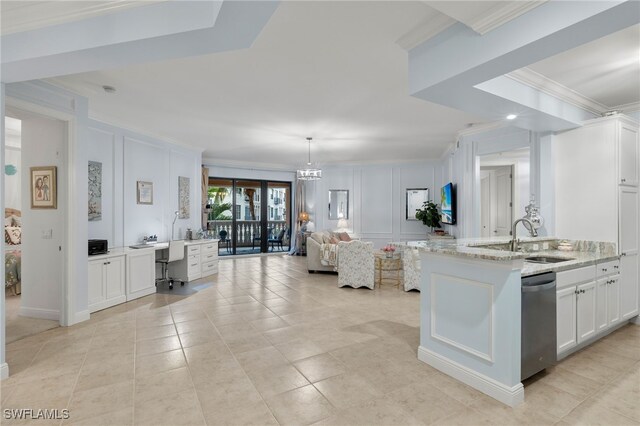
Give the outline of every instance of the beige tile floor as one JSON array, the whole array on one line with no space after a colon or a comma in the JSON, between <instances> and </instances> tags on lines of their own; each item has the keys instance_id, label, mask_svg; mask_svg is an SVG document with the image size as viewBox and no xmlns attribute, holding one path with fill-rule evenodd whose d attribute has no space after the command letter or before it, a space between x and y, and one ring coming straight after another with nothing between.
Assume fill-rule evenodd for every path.
<instances>
[{"instance_id":1,"label":"beige tile floor","mask_svg":"<svg viewBox=\"0 0 640 426\"><path fill-rule=\"evenodd\" d=\"M2 383L2 408L69 408L70 419L63 421L38 421L34 424L139 425L239 425L250 424L393 425L436 424L464 425L501 424L594 424L615 425L640 424L640 327L631 324L566 360L547 373L525 384L526 403L513 410L417 361L419 293L406 293L389 286L374 290L337 288L336 275L308 274L304 257L272 257L220 260L220 271L212 286L191 296L157 294L97 313L89 321L73 327L51 330L7 345L7 358L13 375Z\"/></svg>"},{"instance_id":2,"label":"beige tile floor","mask_svg":"<svg viewBox=\"0 0 640 426\"><path fill-rule=\"evenodd\" d=\"M21 295L14 295L9 291L5 290L5 307L6 341L10 343L44 331L59 327L59 322L57 321L19 316Z\"/></svg>"}]
</instances>

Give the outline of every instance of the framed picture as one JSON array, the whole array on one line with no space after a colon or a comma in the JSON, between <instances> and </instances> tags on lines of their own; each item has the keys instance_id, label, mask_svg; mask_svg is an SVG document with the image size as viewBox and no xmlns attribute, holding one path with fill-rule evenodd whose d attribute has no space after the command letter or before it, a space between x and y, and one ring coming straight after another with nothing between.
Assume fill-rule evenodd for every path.
<instances>
[{"instance_id":1,"label":"framed picture","mask_svg":"<svg viewBox=\"0 0 640 426\"><path fill-rule=\"evenodd\" d=\"M31 209L57 209L57 166L47 166L45 167L30 167L31 179Z\"/></svg>"},{"instance_id":2,"label":"framed picture","mask_svg":"<svg viewBox=\"0 0 640 426\"><path fill-rule=\"evenodd\" d=\"M178 203L179 219L186 219L190 217L190 179L187 177L178 176Z\"/></svg>"},{"instance_id":3,"label":"framed picture","mask_svg":"<svg viewBox=\"0 0 640 426\"><path fill-rule=\"evenodd\" d=\"M410 220L417 221L415 215L417 210L421 209L424 202L428 201L429 192L428 188L410 188L406 190L406 220Z\"/></svg>"},{"instance_id":4,"label":"framed picture","mask_svg":"<svg viewBox=\"0 0 640 426\"><path fill-rule=\"evenodd\" d=\"M153 205L153 183L151 182L137 181L137 204L149 205Z\"/></svg>"}]
</instances>

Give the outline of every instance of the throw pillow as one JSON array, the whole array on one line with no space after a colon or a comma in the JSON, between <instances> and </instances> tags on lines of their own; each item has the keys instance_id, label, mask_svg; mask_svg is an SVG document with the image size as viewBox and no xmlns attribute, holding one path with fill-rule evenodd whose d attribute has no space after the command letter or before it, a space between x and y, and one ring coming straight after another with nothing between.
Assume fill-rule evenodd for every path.
<instances>
[{"instance_id":1,"label":"throw pillow","mask_svg":"<svg viewBox=\"0 0 640 426\"><path fill-rule=\"evenodd\" d=\"M340 241L341 240L336 237L337 236L332 236L330 239L330 244L338 244Z\"/></svg>"},{"instance_id":2,"label":"throw pillow","mask_svg":"<svg viewBox=\"0 0 640 426\"><path fill-rule=\"evenodd\" d=\"M341 232L343 233L339 233L339 237L341 241L343 241L347 242L352 241L352 240L348 233L346 232Z\"/></svg>"}]
</instances>

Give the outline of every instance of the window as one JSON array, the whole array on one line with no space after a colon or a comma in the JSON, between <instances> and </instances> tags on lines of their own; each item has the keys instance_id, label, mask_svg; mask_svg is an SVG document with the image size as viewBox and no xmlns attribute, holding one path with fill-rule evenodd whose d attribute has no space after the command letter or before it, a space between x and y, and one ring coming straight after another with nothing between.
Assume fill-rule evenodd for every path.
<instances>
[{"instance_id":1,"label":"window","mask_svg":"<svg viewBox=\"0 0 640 426\"><path fill-rule=\"evenodd\" d=\"M245 206L245 210L244 215L245 219L249 219L251 216L250 210L249 206Z\"/></svg>"},{"instance_id":2,"label":"window","mask_svg":"<svg viewBox=\"0 0 640 426\"><path fill-rule=\"evenodd\" d=\"M236 220L240 220L241 218L241 206L237 204L235 206L235 218Z\"/></svg>"}]
</instances>

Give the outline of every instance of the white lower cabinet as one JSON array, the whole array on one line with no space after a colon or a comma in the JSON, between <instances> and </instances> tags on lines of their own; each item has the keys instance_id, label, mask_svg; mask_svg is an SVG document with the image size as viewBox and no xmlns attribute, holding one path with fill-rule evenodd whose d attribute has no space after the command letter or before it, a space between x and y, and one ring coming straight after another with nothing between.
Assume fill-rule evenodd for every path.
<instances>
[{"instance_id":1,"label":"white lower cabinet","mask_svg":"<svg viewBox=\"0 0 640 426\"><path fill-rule=\"evenodd\" d=\"M577 318L576 313L576 287L573 286L568 288L557 290L557 298L556 302L557 316L557 349L558 353L566 351L577 345L577 339L576 335L577 331L576 322Z\"/></svg>"},{"instance_id":2,"label":"white lower cabinet","mask_svg":"<svg viewBox=\"0 0 640 426\"><path fill-rule=\"evenodd\" d=\"M181 260L169 264L169 276L182 281L188 282L218 273L218 241L209 242L192 242L185 246L185 257Z\"/></svg>"},{"instance_id":3,"label":"white lower cabinet","mask_svg":"<svg viewBox=\"0 0 640 426\"><path fill-rule=\"evenodd\" d=\"M620 304L620 312L622 320L626 320L638 315L639 311L639 260L639 253L631 254L625 254L620 259L620 266L621 274L619 280Z\"/></svg>"},{"instance_id":4,"label":"white lower cabinet","mask_svg":"<svg viewBox=\"0 0 640 426\"><path fill-rule=\"evenodd\" d=\"M126 301L125 286L125 255L91 260L90 259L88 267L89 271L88 290L89 299L88 304L90 312L94 312L122 303Z\"/></svg>"},{"instance_id":5,"label":"white lower cabinet","mask_svg":"<svg viewBox=\"0 0 640 426\"><path fill-rule=\"evenodd\" d=\"M155 259L155 250L151 249L142 249L127 254L126 280L127 286L126 296L127 301L131 300L151 294L156 292L155 283L156 274Z\"/></svg>"},{"instance_id":6,"label":"white lower cabinet","mask_svg":"<svg viewBox=\"0 0 640 426\"><path fill-rule=\"evenodd\" d=\"M576 287L577 291L576 295L577 329L577 343L579 344L586 340L588 340L596 334L596 282L591 282L580 285Z\"/></svg>"}]
</instances>

